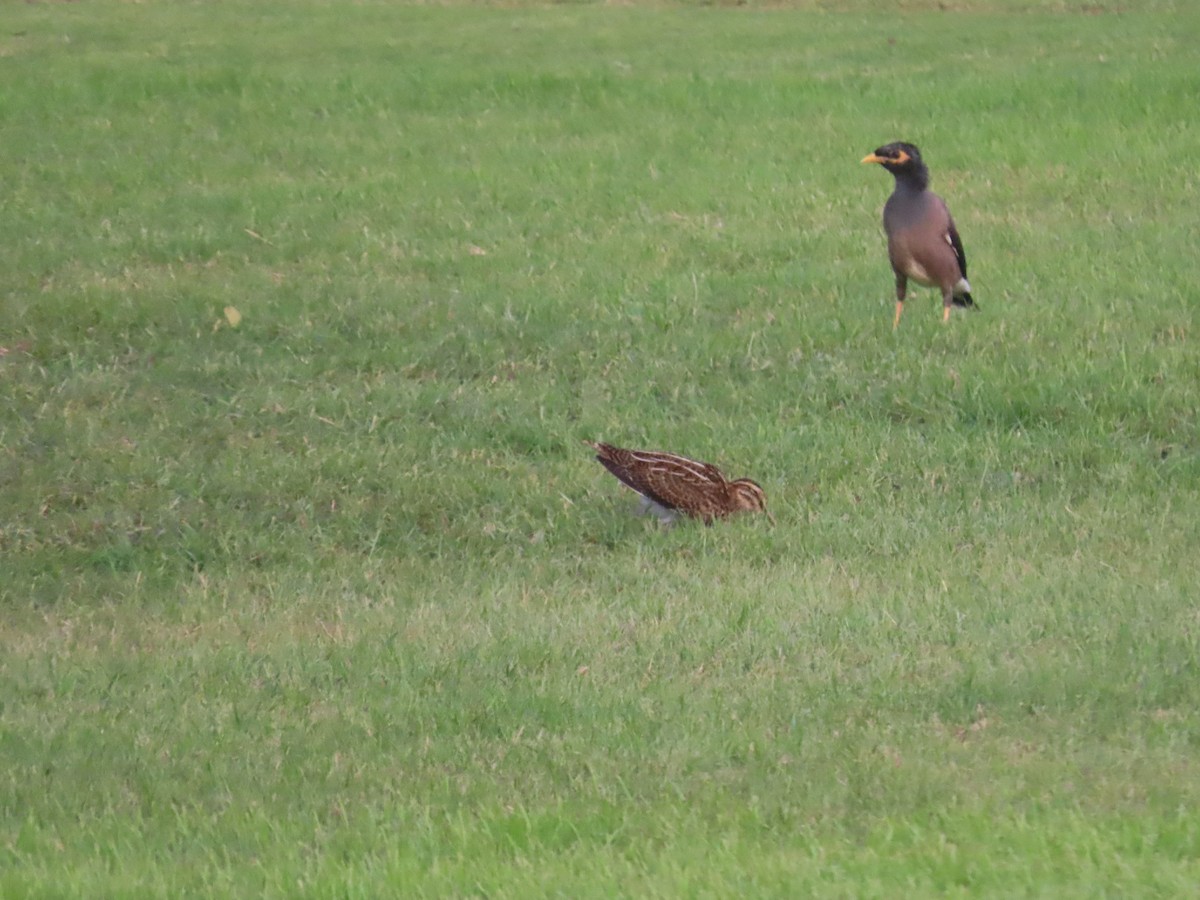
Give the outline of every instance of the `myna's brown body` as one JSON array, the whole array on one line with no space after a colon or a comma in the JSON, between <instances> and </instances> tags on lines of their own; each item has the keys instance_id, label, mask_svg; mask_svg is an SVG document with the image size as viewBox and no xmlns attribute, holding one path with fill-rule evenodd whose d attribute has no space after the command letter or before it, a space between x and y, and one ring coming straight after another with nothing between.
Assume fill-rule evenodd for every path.
<instances>
[{"instance_id":1,"label":"myna's brown body","mask_svg":"<svg viewBox=\"0 0 1200 900\"><path fill-rule=\"evenodd\" d=\"M902 312L909 278L925 286L940 288L944 304L943 321L949 320L951 305L974 306L967 277L967 265L963 246L952 218L943 199L928 189L929 173L915 145L897 141L879 148L864 158L862 163L879 163L895 177L895 189L884 206L883 221L888 240L888 251L895 278L897 300L893 328L897 326Z\"/></svg>"}]
</instances>

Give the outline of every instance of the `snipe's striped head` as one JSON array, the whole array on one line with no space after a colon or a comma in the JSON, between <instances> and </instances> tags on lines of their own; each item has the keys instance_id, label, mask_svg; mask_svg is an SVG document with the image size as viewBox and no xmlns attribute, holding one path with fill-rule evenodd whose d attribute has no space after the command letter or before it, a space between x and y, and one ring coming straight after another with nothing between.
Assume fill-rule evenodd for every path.
<instances>
[{"instance_id":1,"label":"snipe's striped head","mask_svg":"<svg viewBox=\"0 0 1200 900\"><path fill-rule=\"evenodd\" d=\"M655 451L638 451L619 448L603 442L583 441L597 452L596 459L621 481L642 496L644 508L654 511L664 523L672 521L680 514L702 519L706 524L738 512L762 512L774 523L773 518L766 508L766 496L760 485L748 478L728 481L715 466L674 454Z\"/></svg>"},{"instance_id":2,"label":"snipe's striped head","mask_svg":"<svg viewBox=\"0 0 1200 900\"><path fill-rule=\"evenodd\" d=\"M729 495L737 511L759 512L767 513L765 493L759 484L749 478L742 478L729 483Z\"/></svg>"}]
</instances>

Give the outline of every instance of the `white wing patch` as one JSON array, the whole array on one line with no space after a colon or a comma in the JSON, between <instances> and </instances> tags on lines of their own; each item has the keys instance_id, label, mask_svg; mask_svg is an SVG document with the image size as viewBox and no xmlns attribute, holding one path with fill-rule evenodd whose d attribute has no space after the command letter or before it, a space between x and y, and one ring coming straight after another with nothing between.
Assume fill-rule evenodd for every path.
<instances>
[{"instance_id":1,"label":"white wing patch","mask_svg":"<svg viewBox=\"0 0 1200 900\"><path fill-rule=\"evenodd\" d=\"M665 507L644 495L640 495L639 515L653 514L662 524L667 525L673 524L679 517L679 513L675 510Z\"/></svg>"}]
</instances>

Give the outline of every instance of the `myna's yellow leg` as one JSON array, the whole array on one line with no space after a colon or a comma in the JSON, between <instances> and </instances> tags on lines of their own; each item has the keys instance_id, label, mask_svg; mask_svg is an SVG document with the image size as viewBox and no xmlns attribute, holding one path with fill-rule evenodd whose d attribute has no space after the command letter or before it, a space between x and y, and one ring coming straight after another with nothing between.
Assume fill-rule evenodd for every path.
<instances>
[{"instance_id":1,"label":"myna's yellow leg","mask_svg":"<svg viewBox=\"0 0 1200 900\"><path fill-rule=\"evenodd\" d=\"M945 305L943 312L943 317L942 319L943 323L947 323L949 320L951 311L951 307L949 305Z\"/></svg>"},{"instance_id":2,"label":"myna's yellow leg","mask_svg":"<svg viewBox=\"0 0 1200 900\"><path fill-rule=\"evenodd\" d=\"M897 329L903 309L903 303L906 297L907 277L901 272L893 267L895 278L895 291L896 301L895 313L893 323L893 332Z\"/></svg>"}]
</instances>

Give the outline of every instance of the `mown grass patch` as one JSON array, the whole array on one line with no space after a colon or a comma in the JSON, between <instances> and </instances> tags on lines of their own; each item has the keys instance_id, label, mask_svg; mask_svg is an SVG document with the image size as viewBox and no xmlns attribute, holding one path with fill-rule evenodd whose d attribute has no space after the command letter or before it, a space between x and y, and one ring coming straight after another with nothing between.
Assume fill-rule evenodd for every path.
<instances>
[{"instance_id":1,"label":"mown grass patch","mask_svg":"<svg viewBox=\"0 0 1200 900\"><path fill-rule=\"evenodd\" d=\"M970 1L945 14L922 2L887 12L848 2L779 8L436 7L322 3L21 5L1 36L4 214L0 219L0 647L0 885L5 893L528 894L1182 894L1196 879L1197 494L1194 115L1197 77L1184 27L1195 17L1168 2L1137 10ZM918 294L895 335L879 211L891 184L856 160L893 137L920 143L963 234L981 312L940 325L936 299ZM590 459L583 438L689 453L762 482L777 518L664 531L632 516L633 498Z\"/></svg>"}]
</instances>

